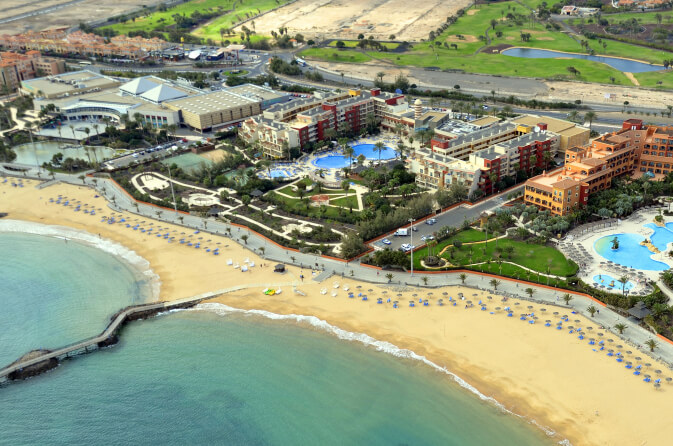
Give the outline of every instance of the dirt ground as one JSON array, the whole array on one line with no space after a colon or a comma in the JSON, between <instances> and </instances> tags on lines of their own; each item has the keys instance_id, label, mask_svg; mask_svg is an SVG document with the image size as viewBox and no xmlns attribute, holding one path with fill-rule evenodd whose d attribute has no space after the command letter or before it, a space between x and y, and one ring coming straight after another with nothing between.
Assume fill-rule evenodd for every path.
<instances>
[{"instance_id":1,"label":"dirt ground","mask_svg":"<svg viewBox=\"0 0 673 446\"><path fill-rule=\"evenodd\" d=\"M429 32L445 22L446 18L472 2L468 0L428 0L421 2L410 3L406 0L360 0L356 2L349 0L301 0L256 19L255 24L258 33L268 33L281 27L287 27L290 34L299 33L311 38L356 38L359 33L379 39L389 39L389 35L395 35L395 40L416 41L427 38Z\"/></svg>"},{"instance_id":2,"label":"dirt ground","mask_svg":"<svg viewBox=\"0 0 673 446\"><path fill-rule=\"evenodd\" d=\"M100 20L142 7L143 5L150 6L161 2L161 0L117 0L113 1L91 0L84 0L68 5L64 5L74 0L1 0L0 5L0 20L25 14L32 15L8 22L0 23L0 34L16 34L31 30L37 31L49 28L65 26L74 26L81 22L88 22Z\"/></svg>"}]
</instances>

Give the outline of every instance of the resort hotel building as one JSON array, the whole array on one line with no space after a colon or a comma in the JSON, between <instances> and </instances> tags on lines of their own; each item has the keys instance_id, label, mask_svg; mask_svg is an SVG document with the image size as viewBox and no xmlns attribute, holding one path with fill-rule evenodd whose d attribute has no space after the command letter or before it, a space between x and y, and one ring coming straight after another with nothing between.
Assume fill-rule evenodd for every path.
<instances>
[{"instance_id":1,"label":"resort hotel building","mask_svg":"<svg viewBox=\"0 0 673 446\"><path fill-rule=\"evenodd\" d=\"M484 196L498 191L498 184L507 177L515 179L518 170L530 172L535 168L544 168L561 150L563 140L567 141L569 137L586 143L589 139L589 130L566 121L554 120L554 130L550 130L546 121L551 118L529 115L525 115L512 120L501 122L496 118L488 117L467 123L460 121L448 120L437 127L429 148L416 149L407 160L409 170L416 174L416 181L420 186L431 189L445 188L456 182L466 186L470 195L478 191Z\"/></svg>"},{"instance_id":2,"label":"resort hotel building","mask_svg":"<svg viewBox=\"0 0 673 446\"><path fill-rule=\"evenodd\" d=\"M142 120L157 128L173 124L184 125L201 132L214 130L237 123L250 116L261 113L262 109L291 98L289 94L275 91L270 88L247 84L218 91L204 91L194 87L187 81L172 81L153 76L139 77L124 83L114 78L86 70L24 81L21 83L22 93L34 95L34 108L40 110L51 104L68 120L80 120L120 122L122 114L132 119L139 113Z\"/></svg>"},{"instance_id":3,"label":"resort hotel building","mask_svg":"<svg viewBox=\"0 0 673 446\"><path fill-rule=\"evenodd\" d=\"M587 145L568 149L565 155L565 165L561 168L532 178L526 181L524 199L525 203L549 210L556 215L565 215L586 204L591 194L609 188L613 177L625 175L648 176L654 179L659 179L673 171L673 127L646 126L639 119L630 119L624 122L621 130L603 135Z\"/></svg>"},{"instance_id":4,"label":"resort hotel building","mask_svg":"<svg viewBox=\"0 0 673 446\"><path fill-rule=\"evenodd\" d=\"M324 93L319 92L313 97L275 105L266 110L259 116L254 116L244 121L239 131L239 136L249 144L258 143L264 155L270 158L283 158L288 148L299 147L327 139L330 134L328 130L339 131L349 131L358 133L368 125L368 120L373 119L379 120L382 126L392 125L391 119L396 116L401 117L405 114L410 114L413 118L413 111L406 102L403 94L382 92L378 87L368 91L354 90L339 93L335 92Z\"/></svg>"}]
</instances>

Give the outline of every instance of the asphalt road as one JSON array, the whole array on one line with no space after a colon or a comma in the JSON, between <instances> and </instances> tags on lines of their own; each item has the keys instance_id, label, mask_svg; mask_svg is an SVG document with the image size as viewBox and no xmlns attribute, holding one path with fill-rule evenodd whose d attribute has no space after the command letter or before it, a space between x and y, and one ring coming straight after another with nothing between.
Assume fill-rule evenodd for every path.
<instances>
[{"instance_id":1,"label":"asphalt road","mask_svg":"<svg viewBox=\"0 0 673 446\"><path fill-rule=\"evenodd\" d=\"M521 191L525 185L521 185L502 193L491 197L472 206L464 205L459 206L434 216L437 222L432 225L422 222L413 224L417 231L409 231L411 235L405 236L395 236L391 235L386 238L392 243L388 246L380 240L370 244L376 249L399 249L402 244L411 244L412 240L414 245L418 247L424 244L420 237L432 235L444 226L456 227L460 227L466 219L471 221L476 219L482 212L489 211L493 211L499 207L504 203L504 197L510 193Z\"/></svg>"}]
</instances>

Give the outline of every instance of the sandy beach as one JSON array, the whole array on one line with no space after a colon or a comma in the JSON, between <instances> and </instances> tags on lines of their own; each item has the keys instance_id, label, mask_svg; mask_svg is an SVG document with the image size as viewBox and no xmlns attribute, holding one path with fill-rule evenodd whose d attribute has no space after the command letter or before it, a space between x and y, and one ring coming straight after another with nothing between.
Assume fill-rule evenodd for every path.
<instances>
[{"instance_id":1,"label":"sandy beach","mask_svg":"<svg viewBox=\"0 0 673 446\"><path fill-rule=\"evenodd\" d=\"M673 429L668 413L673 410L672 385L664 381L659 391L609 356L577 337L567 326L582 327L589 337L605 341L606 347L624 352L626 359L643 364L643 372L656 378L655 369L663 370L662 376L673 376L672 372L650 358L634 359L643 355L609 333L599 338L599 326L562 308L536 305L511 299L504 304L498 295L461 287L449 287L442 289L406 289L359 283L354 279L331 278L322 283L297 283L303 295L294 293L291 285L282 285L283 294L265 297L261 289L280 283L299 282L299 268L289 268L285 275L274 275L271 267L259 268L263 260L227 238L192 231L125 213L128 220L139 219L144 227L157 226L181 236L204 237L202 246L219 246L222 254L216 257L197 249L131 230L120 224L111 225L101 221L102 216L112 214L102 198L94 198L95 192L85 187L58 185L39 190L34 187L37 182L24 180L25 188L16 188L0 183L0 212L9 213L8 218L81 229L125 245L149 261L152 268L161 278L161 299L170 300L240 284L254 284L250 289L219 297L216 302L243 309L258 309L280 314L312 315L344 330L367 335L413 351L462 378L480 392L500 402L510 411L529 418L556 432L559 440L566 438L574 445L669 444ZM95 217L48 201L59 194L100 209ZM246 257L257 265L246 273L225 264L229 258L242 263ZM448 296L455 298L462 293L476 305L465 309L465 301L458 300L456 306L448 304ZM368 295L369 299L348 298L343 286ZM519 314L534 312L539 318L535 324L520 320ZM555 324L564 313L570 318L562 330L555 330ZM504 311L494 309L510 305L516 317L507 317ZM428 307L418 303L418 298L426 298L429 291L433 293ZM487 303L488 310L482 312L477 304L480 299ZM414 309L408 306L413 293L418 293ZM394 310L387 297L400 302L400 308ZM553 321L551 328L544 325L546 319ZM383 297L383 304L377 304L377 297ZM446 305L437 305L442 296Z\"/></svg>"}]
</instances>

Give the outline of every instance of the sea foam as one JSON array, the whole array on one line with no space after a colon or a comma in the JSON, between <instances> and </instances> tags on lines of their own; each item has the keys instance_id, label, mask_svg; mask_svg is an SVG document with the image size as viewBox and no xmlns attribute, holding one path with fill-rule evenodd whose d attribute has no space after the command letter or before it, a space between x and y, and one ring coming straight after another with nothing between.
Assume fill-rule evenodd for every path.
<instances>
[{"instance_id":1,"label":"sea foam","mask_svg":"<svg viewBox=\"0 0 673 446\"><path fill-rule=\"evenodd\" d=\"M551 437L557 435L554 430L546 426L541 425L537 421L508 410L504 405L493 398L485 395L458 375L420 355L410 350L401 348L391 343L378 340L364 333L355 333L344 330L314 316L310 316L293 314L283 315L262 310L245 310L218 303L203 303L188 311L197 311L202 310L211 312L224 316L231 314L242 314L259 316L274 320L283 320L306 324L334 335L338 338L344 340L358 342L382 352L398 357L419 361L451 377L457 384L475 395L483 401L492 404L504 413L513 415L530 423L544 431L546 435ZM564 439L557 443L566 446L571 446L570 440Z\"/></svg>"},{"instance_id":2,"label":"sea foam","mask_svg":"<svg viewBox=\"0 0 673 446\"><path fill-rule=\"evenodd\" d=\"M120 259L142 275L144 281L149 285L150 301L158 300L161 284L159 276L151 269L149 262L134 251L120 244L85 231L63 226L43 224L19 220L3 219L0 223L0 232L30 234L75 241L79 243L99 249Z\"/></svg>"}]
</instances>

